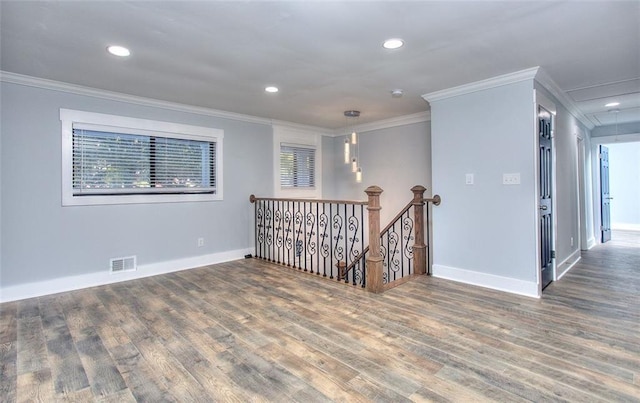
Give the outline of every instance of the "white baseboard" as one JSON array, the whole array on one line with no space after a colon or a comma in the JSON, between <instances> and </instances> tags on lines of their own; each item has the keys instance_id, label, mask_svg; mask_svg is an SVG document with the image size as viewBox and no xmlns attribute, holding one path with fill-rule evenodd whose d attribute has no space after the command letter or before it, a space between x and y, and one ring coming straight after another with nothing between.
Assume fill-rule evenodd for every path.
<instances>
[{"instance_id":1,"label":"white baseboard","mask_svg":"<svg viewBox=\"0 0 640 403\"><path fill-rule=\"evenodd\" d=\"M587 250L589 250L595 246L597 244L596 241L595 237L592 237L587 240Z\"/></svg>"},{"instance_id":2,"label":"white baseboard","mask_svg":"<svg viewBox=\"0 0 640 403\"><path fill-rule=\"evenodd\" d=\"M560 263L556 265L556 281L562 278L570 269L574 267L577 262L581 259L581 250L577 249L565 259Z\"/></svg>"},{"instance_id":3,"label":"white baseboard","mask_svg":"<svg viewBox=\"0 0 640 403\"><path fill-rule=\"evenodd\" d=\"M488 288L536 298L540 298L538 284L535 282L531 282L474 271L434 264L433 267L433 276L436 277Z\"/></svg>"},{"instance_id":4,"label":"white baseboard","mask_svg":"<svg viewBox=\"0 0 640 403\"><path fill-rule=\"evenodd\" d=\"M614 230L621 230L636 231L640 231L640 224L626 223L612 223L611 225L611 229Z\"/></svg>"},{"instance_id":5,"label":"white baseboard","mask_svg":"<svg viewBox=\"0 0 640 403\"><path fill-rule=\"evenodd\" d=\"M0 302L6 302L86 288L136 279L215 264L243 258L246 254L253 253L253 248L247 248L187 258L144 265L139 265L135 271L112 273L108 271L102 271L35 282L5 287L0 287Z\"/></svg>"}]
</instances>

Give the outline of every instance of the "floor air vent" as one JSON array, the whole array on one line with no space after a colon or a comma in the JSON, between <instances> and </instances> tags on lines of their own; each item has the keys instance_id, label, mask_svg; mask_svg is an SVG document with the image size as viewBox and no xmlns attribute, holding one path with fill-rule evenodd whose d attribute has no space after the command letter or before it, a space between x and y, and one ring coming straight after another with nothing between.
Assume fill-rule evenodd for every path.
<instances>
[{"instance_id":1,"label":"floor air vent","mask_svg":"<svg viewBox=\"0 0 640 403\"><path fill-rule=\"evenodd\" d=\"M131 257L116 258L110 259L110 269L111 273L115 273L127 271L136 271L136 256L129 256Z\"/></svg>"}]
</instances>

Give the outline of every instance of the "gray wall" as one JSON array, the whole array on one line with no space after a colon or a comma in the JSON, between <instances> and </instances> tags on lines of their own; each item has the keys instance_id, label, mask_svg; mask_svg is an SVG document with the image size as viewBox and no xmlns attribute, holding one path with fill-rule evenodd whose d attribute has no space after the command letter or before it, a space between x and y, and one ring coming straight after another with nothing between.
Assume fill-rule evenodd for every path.
<instances>
[{"instance_id":1,"label":"gray wall","mask_svg":"<svg viewBox=\"0 0 640 403\"><path fill-rule=\"evenodd\" d=\"M580 183L578 146L585 147L578 139L588 137L588 130L546 90L536 82L527 80L432 102L433 184L444 199L443 206L434 210L434 275L440 267L446 276L457 276L472 282L529 294L536 294L531 285L537 282L539 269L537 265L537 170L536 166L537 140L532 93L534 89L554 102L556 107L554 141L556 187L554 196L556 272L559 276L576 261L580 253L580 199L587 191ZM520 173L521 185L507 186L502 184L503 173ZM465 185L465 176L468 172L475 175L475 185Z\"/></svg>"},{"instance_id":2,"label":"gray wall","mask_svg":"<svg viewBox=\"0 0 640 403\"><path fill-rule=\"evenodd\" d=\"M1 84L1 184L1 283L3 287L95 272L108 271L109 258L137 255L139 265L143 265L248 248L253 246L252 218L253 210L248 198L250 194L272 195L273 179L271 169L264 169L272 166L272 130L270 126L144 106L7 83ZM59 116L60 107L147 119L163 120L224 130L224 200L216 202L147 204L69 207L61 207L61 130ZM204 247L196 247L199 236L205 239Z\"/></svg>"},{"instance_id":3,"label":"gray wall","mask_svg":"<svg viewBox=\"0 0 640 403\"><path fill-rule=\"evenodd\" d=\"M433 209L434 255L434 274L438 274L438 265L455 270L459 273L475 272L484 275L497 276L536 283L537 277L536 222L535 165L536 145L534 131L534 117L532 99L533 81L524 81L431 102L433 186L443 199L442 205ZM502 185L503 173L521 173L521 184L509 186ZM474 174L475 184L465 185L465 176L468 172Z\"/></svg>"},{"instance_id":4,"label":"gray wall","mask_svg":"<svg viewBox=\"0 0 640 403\"><path fill-rule=\"evenodd\" d=\"M580 248L580 189L578 169L578 147L583 145L577 139L583 133L588 133L588 129L583 125L556 99L540 85L536 83L536 89L542 92L555 103L557 109L554 136L555 155L556 159L556 193L554 198L556 209L556 261L559 274L566 268L559 266L573 254L578 252Z\"/></svg>"},{"instance_id":5,"label":"gray wall","mask_svg":"<svg viewBox=\"0 0 640 403\"><path fill-rule=\"evenodd\" d=\"M363 181L357 184L350 164L344 164L344 137L340 136L333 138L333 151L335 174L331 191L327 193L328 197L340 199L359 200L366 200L365 189L372 185L380 186L384 191L381 196L381 225L385 226L412 198L411 188L416 185L424 185L427 189L426 196L432 195L431 178L431 138L430 121L416 123L359 133L360 160L363 172Z\"/></svg>"}]
</instances>

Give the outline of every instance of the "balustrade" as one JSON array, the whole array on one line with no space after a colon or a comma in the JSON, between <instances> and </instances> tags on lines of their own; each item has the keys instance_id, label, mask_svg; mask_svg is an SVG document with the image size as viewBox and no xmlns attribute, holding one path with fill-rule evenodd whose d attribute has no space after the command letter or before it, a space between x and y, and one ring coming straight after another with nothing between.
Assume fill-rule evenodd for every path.
<instances>
[{"instance_id":1,"label":"balustrade","mask_svg":"<svg viewBox=\"0 0 640 403\"><path fill-rule=\"evenodd\" d=\"M435 205L440 205L440 196L424 199L425 187L417 186L411 189L414 194L413 200L380 232L380 195L384 191L375 185L364 190L368 196L368 201L313 200L303 199L260 198L252 195L249 200L255 205L255 257L295 269L360 287L378 293L397 285L416 275L426 274L428 266L428 232L424 224L429 222L428 208L425 221L424 210L425 202L431 202ZM368 210L365 221L365 205Z\"/></svg>"}]
</instances>

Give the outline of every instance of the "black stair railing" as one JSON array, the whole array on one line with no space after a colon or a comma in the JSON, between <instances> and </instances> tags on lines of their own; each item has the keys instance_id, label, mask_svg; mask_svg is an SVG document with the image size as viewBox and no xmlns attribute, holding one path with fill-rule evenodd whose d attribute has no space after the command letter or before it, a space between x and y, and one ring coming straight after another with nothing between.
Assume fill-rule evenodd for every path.
<instances>
[{"instance_id":1,"label":"black stair railing","mask_svg":"<svg viewBox=\"0 0 640 403\"><path fill-rule=\"evenodd\" d=\"M303 199L262 198L251 195L250 200L255 206L255 257L331 279L348 282L354 285L364 286L364 267L360 270L352 270L348 276L343 272L346 266L359 259L364 248L367 231L367 224L364 211L367 201L313 200Z\"/></svg>"}]
</instances>

